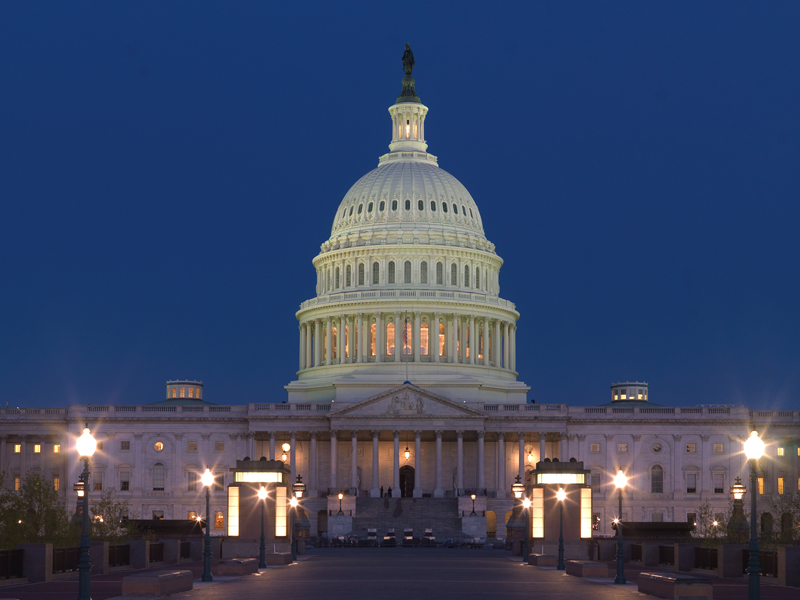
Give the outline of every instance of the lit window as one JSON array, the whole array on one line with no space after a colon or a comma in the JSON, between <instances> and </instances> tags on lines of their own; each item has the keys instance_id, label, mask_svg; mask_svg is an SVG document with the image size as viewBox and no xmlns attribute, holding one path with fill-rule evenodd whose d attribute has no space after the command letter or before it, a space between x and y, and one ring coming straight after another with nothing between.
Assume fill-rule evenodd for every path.
<instances>
[{"instance_id":1,"label":"lit window","mask_svg":"<svg viewBox=\"0 0 800 600\"><path fill-rule=\"evenodd\" d=\"M714 443L713 450L715 454L722 454L724 451L724 447L723 443Z\"/></svg>"},{"instance_id":2,"label":"lit window","mask_svg":"<svg viewBox=\"0 0 800 600\"><path fill-rule=\"evenodd\" d=\"M689 453L696 453L697 447L696 448L696 443L687 443L686 446L686 452Z\"/></svg>"},{"instance_id":3,"label":"lit window","mask_svg":"<svg viewBox=\"0 0 800 600\"><path fill-rule=\"evenodd\" d=\"M163 450L164 446L164 445L161 441L157 441L154 445L154 447L155 451L160 452Z\"/></svg>"},{"instance_id":4,"label":"lit window","mask_svg":"<svg viewBox=\"0 0 800 600\"><path fill-rule=\"evenodd\" d=\"M60 477L58 476L54 476L53 479L53 487L54 491L59 491L60 489Z\"/></svg>"},{"instance_id":5,"label":"lit window","mask_svg":"<svg viewBox=\"0 0 800 600\"><path fill-rule=\"evenodd\" d=\"M120 475L120 491L130 491L130 473L126 472L122 472Z\"/></svg>"},{"instance_id":6,"label":"lit window","mask_svg":"<svg viewBox=\"0 0 800 600\"><path fill-rule=\"evenodd\" d=\"M123 451L129 451L130 449L130 441L128 440L122 440L120 443L120 450Z\"/></svg>"},{"instance_id":7,"label":"lit window","mask_svg":"<svg viewBox=\"0 0 800 600\"><path fill-rule=\"evenodd\" d=\"M637 395L637 399L639 400L643 400L643 391L642 389L638 389Z\"/></svg>"},{"instance_id":8,"label":"lit window","mask_svg":"<svg viewBox=\"0 0 800 600\"><path fill-rule=\"evenodd\" d=\"M439 355L444 357L445 353L445 329L444 324L440 323L439 328Z\"/></svg>"},{"instance_id":9,"label":"lit window","mask_svg":"<svg viewBox=\"0 0 800 600\"><path fill-rule=\"evenodd\" d=\"M590 452L597 453L601 452L600 451L600 443L596 442L594 442L590 444Z\"/></svg>"},{"instance_id":10,"label":"lit window","mask_svg":"<svg viewBox=\"0 0 800 600\"><path fill-rule=\"evenodd\" d=\"M544 538L544 511L543 488L533 488L532 493L531 515L532 535L533 538Z\"/></svg>"},{"instance_id":11,"label":"lit window","mask_svg":"<svg viewBox=\"0 0 800 600\"><path fill-rule=\"evenodd\" d=\"M422 323L420 330L420 354L423 356L427 356L429 352L429 328L427 323Z\"/></svg>"},{"instance_id":12,"label":"lit window","mask_svg":"<svg viewBox=\"0 0 800 600\"><path fill-rule=\"evenodd\" d=\"M627 390L625 389L621 389L620 392L620 399L622 400L626 400L627 398Z\"/></svg>"},{"instance_id":13,"label":"lit window","mask_svg":"<svg viewBox=\"0 0 800 600\"><path fill-rule=\"evenodd\" d=\"M191 471L187 472L188 480L187 491L193 492L197 491L198 473Z\"/></svg>"},{"instance_id":14,"label":"lit window","mask_svg":"<svg viewBox=\"0 0 800 600\"><path fill-rule=\"evenodd\" d=\"M403 354L408 356L412 354L413 343L412 332L412 327L411 323L405 323L405 334L403 342Z\"/></svg>"},{"instance_id":15,"label":"lit window","mask_svg":"<svg viewBox=\"0 0 800 600\"><path fill-rule=\"evenodd\" d=\"M275 516L276 520L275 525L275 537L285 537L287 534L287 496L287 487L275 487Z\"/></svg>"},{"instance_id":16,"label":"lit window","mask_svg":"<svg viewBox=\"0 0 800 600\"><path fill-rule=\"evenodd\" d=\"M185 389L184 387L180 387L179 390L179 396L180 398L184 398L185 396Z\"/></svg>"},{"instance_id":17,"label":"lit window","mask_svg":"<svg viewBox=\"0 0 800 600\"><path fill-rule=\"evenodd\" d=\"M420 266L420 283L424 284L428 284L428 263L425 261L423 261Z\"/></svg>"},{"instance_id":18,"label":"lit window","mask_svg":"<svg viewBox=\"0 0 800 600\"><path fill-rule=\"evenodd\" d=\"M777 450L777 456L783 457L784 455L784 448L782 447L778 447Z\"/></svg>"},{"instance_id":19,"label":"lit window","mask_svg":"<svg viewBox=\"0 0 800 600\"><path fill-rule=\"evenodd\" d=\"M14 444L14 453L17 454L21 453L21 444Z\"/></svg>"},{"instance_id":20,"label":"lit window","mask_svg":"<svg viewBox=\"0 0 800 600\"><path fill-rule=\"evenodd\" d=\"M395 265L394 261L390 261L388 264L388 279L387 283L390 284L394 284L395 282Z\"/></svg>"},{"instance_id":21,"label":"lit window","mask_svg":"<svg viewBox=\"0 0 800 600\"><path fill-rule=\"evenodd\" d=\"M20 489L20 478L17 474L17 476L14 476L14 491L19 491Z\"/></svg>"},{"instance_id":22,"label":"lit window","mask_svg":"<svg viewBox=\"0 0 800 600\"><path fill-rule=\"evenodd\" d=\"M93 491L103 491L103 480L102 472L94 472L93 475Z\"/></svg>"},{"instance_id":23,"label":"lit window","mask_svg":"<svg viewBox=\"0 0 800 600\"><path fill-rule=\"evenodd\" d=\"M580 488L580 538L592 538L592 500L591 489L587 488Z\"/></svg>"},{"instance_id":24,"label":"lit window","mask_svg":"<svg viewBox=\"0 0 800 600\"><path fill-rule=\"evenodd\" d=\"M188 396L189 398L193 398L194 388L190 387L188 389Z\"/></svg>"},{"instance_id":25,"label":"lit window","mask_svg":"<svg viewBox=\"0 0 800 600\"><path fill-rule=\"evenodd\" d=\"M697 473L687 473L686 475L687 493L693 494L696 493L697 481Z\"/></svg>"},{"instance_id":26,"label":"lit window","mask_svg":"<svg viewBox=\"0 0 800 600\"><path fill-rule=\"evenodd\" d=\"M54 444L53 447L53 453L60 453L61 449L61 445L59 444Z\"/></svg>"},{"instance_id":27,"label":"lit window","mask_svg":"<svg viewBox=\"0 0 800 600\"><path fill-rule=\"evenodd\" d=\"M197 512L192 510L188 511L187 512L187 519L190 520L197 520Z\"/></svg>"},{"instance_id":28,"label":"lit window","mask_svg":"<svg viewBox=\"0 0 800 600\"><path fill-rule=\"evenodd\" d=\"M387 323L386 328L386 354L392 356L394 355L395 333L395 327L393 323Z\"/></svg>"},{"instance_id":29,"label":"lit window","mask_svg":"<svg viewBox=\"0 0 800 600\"><path fill-rule=\"evenodd\" d=\"M784 477L779 477L778 480L778 493L782 495L783 493L784 495Z\"/></svg>"},{"instance_id":30,"label":"lit window","mask_svg":"<svg viewBox=\"0 0 800 600\"><path fill-rule=\"evenodd\" d=\"M619 442L618 445L618 453L627 453L628 451L628 443L624 442Z\"/></svg>"},{"instance_id":31,"label":"lit window","mask_svg":"<svg viewBox=\"0 0 800 600\"><path fill-rule=\"evenodd\" d=\"M370 327L370 337L369 348L368 353L369 351L369 356L375 356L376 352L376 324L371 322Z\"/></svg>"},{"instance_id":32,"label":"lit window","mask_svg":"<svg viewBox=\"0 0 800 600\"><path fill-rule=\"evenodd\" d=\"M409 284L411 283L411 262L407 260L404 264L404 283Z\"/></svg>"},{"instance_id":33,"label":"lit window","mask_svg":"<svg viewBox=\"0 0 800 600\"><path fill-rule=\"evenodd\" d=\"M214 447L214 451L217 452L224 452L225 450L225 445L224 441L215 441Z\"/></svg>"},{"instance_id":34,"label":"lit window","mask_svg":"<svg viewBox=\"0 0 800 600\"><path fill-rule=\"evenodd\" d=\"M41 453L41 444L34 444L34 450L33 450L35 454Z\"/></svg>"},{"instance_id":35,"label":"lit window","mask_svg":"<svg viewBox=\"0 0 800 600\"><path fill-rule=\"evenodd\" d=\"M163 464L158 463L154 465L152 475L153 473L153 491L163 491L165 483L165 468Z\"/></svg>"},{"instance_id":36,"label":"lit window","mask_svg":"<svg viewBox=\"0 0 800 600\"><path fill-rule=\"evenodd\" d=\"M758 493L761 495L765 494L764 493L764 478L759 476L758 481Z\"/></svg>"}]
</instances>

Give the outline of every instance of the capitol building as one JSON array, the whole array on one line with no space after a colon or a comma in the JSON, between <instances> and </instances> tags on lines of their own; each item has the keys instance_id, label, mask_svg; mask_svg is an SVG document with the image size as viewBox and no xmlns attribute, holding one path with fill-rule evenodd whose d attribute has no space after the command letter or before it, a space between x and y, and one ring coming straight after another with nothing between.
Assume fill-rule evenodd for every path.
<instances>
[{"instance_id":1,"label":"capitol building","mask_svg":"<svg viewBox=\"0 0 800 600\"><path fill-rule=\"evenodd\" d=\"M529 486L537 461L582 461L590 487L592 526L596 534L609 535L618 509L612 478L620 468L631 478L621 518L634 521L693 521L703 503L719 514L727 512L734 478L748 476L742 443L755 428L768 445L759 482L759 506L766 507L768 497L797 492L800 481L800 411L761 411L738 405L669 406L669 398L651 397L647 383L630 380L596 391L596 405L534 404L516 369L518 313L512 300L501 297L500 272L504 262L485 233L483 223L500 217L482 211L467 189L428 152L427 121L429 108L421 102L408 66L399 98L388 110L389 152L379 157L377 167L358 179L337 205L331 203L332 232L313 261L317 295L300 303L298 312L297 377L266 402L243 405L217 404L226 398L205 398L201 381L167 381L165 398L142 405L72 405L60 408L0 408L0 469L6 473L5 486L14 487L30 472L49 480L72 507L80 469L75 443L86 422L100 444L91 464L90 498L112 489L138 518L188 519L205 513L205 494L198 477L208 465L217 478L211 494L212 533L228 535L229 505L227 492L237 460L283 460L294 482L299 474L308 488L303 503L313 535L335 530L329 519L342 508L351 520L336 527L362 532L372 505L389 495L460 518L474 508L480 521L463 527L464 534L505 535L505 523L514 503L510 490L517 476ZM512 257L507 267L519 277L523 265Z\"/></svg>"}]
</instances>

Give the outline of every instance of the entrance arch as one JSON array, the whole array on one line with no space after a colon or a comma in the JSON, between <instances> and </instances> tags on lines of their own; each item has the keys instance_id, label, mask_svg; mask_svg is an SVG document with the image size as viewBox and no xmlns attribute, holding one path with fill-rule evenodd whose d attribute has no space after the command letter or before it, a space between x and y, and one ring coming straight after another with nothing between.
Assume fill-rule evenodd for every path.
<instances>
[{"instance_id":1,"label":"entrance arch","mask_svg":"<svg viewBox=\"0 0 800 600\"><path fill-rule=\"evenodd\" d=\"M405 465L399 469L400 485L400 497L413 497L415 473L414 468L409 465Z\"/></svg>"}]
</instances>

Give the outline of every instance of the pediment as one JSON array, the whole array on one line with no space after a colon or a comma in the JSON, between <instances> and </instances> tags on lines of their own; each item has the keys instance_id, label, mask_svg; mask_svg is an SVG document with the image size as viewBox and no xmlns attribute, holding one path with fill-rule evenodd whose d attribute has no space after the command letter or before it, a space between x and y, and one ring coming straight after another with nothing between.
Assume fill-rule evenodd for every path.
<instances>
[{"instance_id":1,"label":"pediment","mask_svg":"<svg viewBox=\"0 0 800 600\"><path fill-rule=\"evenodd\" d=\"M329 412L329 418L334 419L347 418L414 418L423 419L428 418L485 419L485 414L407 383L400 387L390 390L335 411Z\"/></svg>"}]
</instances>

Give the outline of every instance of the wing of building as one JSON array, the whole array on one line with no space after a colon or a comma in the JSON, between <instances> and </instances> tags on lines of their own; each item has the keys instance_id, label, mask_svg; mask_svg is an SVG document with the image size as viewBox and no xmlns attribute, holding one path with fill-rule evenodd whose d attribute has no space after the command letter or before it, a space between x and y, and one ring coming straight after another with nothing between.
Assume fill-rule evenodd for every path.
<instances>
[{"instance_id":1,"label":"wing of building","mask_svg":"<svg viewBox=\"0 0 800 600\"><path fill-rule=\"evenodd\" d=\"M332 233L314 260L317 296L302 303L299 312L299 368L296 379L286 386L287 402L216 405L203 399L202 382L168 381L166 400L138 406L83 406L0 409L0 465L12 487L28 472L48 478L71 504L80 467L74 442L87 422L101 445L91 464L90 497L111 489L130 503L132 514L146 518L183 519L204 513L204 495L198 476L208 465L218 478L212 497L214 532L225 534L229 515L226 488L237 460L266 458L287 463L293 481L300 474L308 488L304 502L314 535L336 529L330 519L342 507L351 515L350 530L363 535L372 526L379 527L387 496L412 499L404 509L417 528L429 517L441 535L459 530L501 535L513 505L510 490L516 476L529 485L536 462L577 459L588 472L592 520L598 534L611 534L611 520L619 515L612 477L620 468L632 479L622 518L637 521L692 521L704 502L721 514L728 509L733 478L746 475L741 443L753 427L766 434L768 461L764 461L762 483L765 497L798 490L800 411L751 411L741 406L672 407L650 402L647 383L614 383L610 402L586 407L528 402L529 387L517 379L515 334L519 315L513 303L499 296L501 259L484 233L482 214L470 193L427 152L426 127L428 108L420 101L409 67L400 97L389 109L392 142L376 168L359 179L332 210ZM474 510L480 521L464 525L463 517Z\"/></svg>"}]
</instances>

